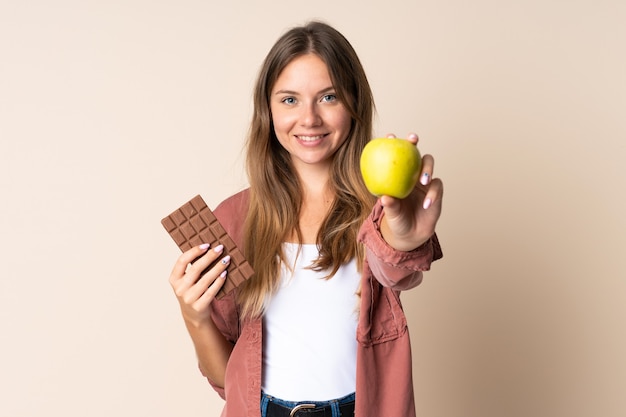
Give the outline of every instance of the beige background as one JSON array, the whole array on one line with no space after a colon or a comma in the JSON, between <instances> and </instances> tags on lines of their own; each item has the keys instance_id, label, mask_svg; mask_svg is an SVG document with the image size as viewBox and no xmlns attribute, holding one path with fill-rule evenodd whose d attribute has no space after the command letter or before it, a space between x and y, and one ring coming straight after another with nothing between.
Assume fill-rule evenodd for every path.
<instances>
[{"instance_id":1,"label":"beige background","mask_svg":"<svg viewBox=\"0 0 626 417\"><path fill-rule=\"evenodd\" d=\"M626 415L626 342L625 191L626 123L626 3L620 0L527 1L320 1L312 2L140 1L0 1L0 257L0 334L0 416L218 416L222 403L196 371L194 355L166 278L178 252L158 222L164 215L199 192L212 206L246 185L241 149L250 113L251 89L256 72L268 48L287 27L318 17L334 25L348 37L362 58L378 102L377 134L419 132L422 152L433 153L446 186L445 210L438 229L446 253L419 288L403 296L412 332L417 407L420 417L569 417Z\"/></svg>"}]
</instances>

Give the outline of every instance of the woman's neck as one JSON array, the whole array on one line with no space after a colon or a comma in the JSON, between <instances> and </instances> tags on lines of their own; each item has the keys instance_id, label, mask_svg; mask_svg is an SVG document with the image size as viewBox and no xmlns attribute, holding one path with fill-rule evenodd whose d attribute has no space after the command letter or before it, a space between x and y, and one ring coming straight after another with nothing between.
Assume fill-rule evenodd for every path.
<instances>
[{"instance_id":1,"label":"woman's neck","mask_svg":"<svg viewBox=\"0 0 626 417\"><path fill-rule=\"evenodd\" d=\"M317 243L317 236L320 228L329 211L334 199L334 192L329 185L330 174L328 169L322 170L318 170L309 169L304 172L300 171L298 173L303 193L300 211L299 225L302 236L302 241L298 243L312 244ZM297 235L294 230L288 241L294 242L298 242Z\"/></svg>"},{"instance_id":2,"label":"woman's neck","mask_svg":"<svg viewBox=\"0 0 626 417\"><path fill-rule=\"evenodd\" d=\"M305 193L309 193L313 195L317 195L327 190L330 176L331 164L327 162L327 163L308 164L298 161L293 161L295 171L299 179L302 188Z\"/></svg>"}]
</instances>

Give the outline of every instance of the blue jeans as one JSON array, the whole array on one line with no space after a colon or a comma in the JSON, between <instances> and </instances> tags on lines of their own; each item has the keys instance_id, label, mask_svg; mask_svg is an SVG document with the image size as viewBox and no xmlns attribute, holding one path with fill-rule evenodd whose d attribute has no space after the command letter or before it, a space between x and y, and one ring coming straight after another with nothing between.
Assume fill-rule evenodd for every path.
<instances>
[{"instance_id":1,"label":"blue jeans","mask_svg":"<svg viewBox=\"0 0 626 417\"><path fill-rule=\"evenodd\" d=\"M301 404L313 404L317 407L324 407L329 406L332 410L332 417L342 417L340 413L340 406L355 401L355 394L353 393L341 398L327 401L286 401L273 397L262 392L261 395L261 417L273 417L267 413L268 405L270 402L292 409Z\"/></svg>"}]
</instances>

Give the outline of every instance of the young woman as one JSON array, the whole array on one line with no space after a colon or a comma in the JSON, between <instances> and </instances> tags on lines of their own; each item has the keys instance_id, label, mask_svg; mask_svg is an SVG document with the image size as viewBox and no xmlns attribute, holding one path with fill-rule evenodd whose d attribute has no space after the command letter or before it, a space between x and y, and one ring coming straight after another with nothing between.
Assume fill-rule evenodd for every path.
<instances>
[{"instance_id":1,"label":"young woman","mask_svg":"<svg viewBox=\"0 0 626 417\"><path fill-rule=\"evenodd\" d=\"M401 291L417 286L431 262L443 256L434 230L441 211L443 188L441 181L433 177L433 157L424 155L421 179L411 195L401 201L385 195L377 199L366 190L360 174L359 161L362 149L372 137L373 98L363 69L353 48L341 34L326 24L315 22L288 30L271 49L260 71L254 94L254 113L247 144L247 168L250 187L230 197L216 208L215 214L252 264L256 275L221 300L213 299L224 281L229 258L222 255L222 248L200 245L184 253L178 260L169 279L181 306L182 315L197 352L200 370L225 401L222 417L303 416L411 417L415 415L409 336L399 297ZM417 135L409 134L407 140L417 144ZM200 273L214 263L210 271L200 278Z\"/></svg>"}]
</instances>

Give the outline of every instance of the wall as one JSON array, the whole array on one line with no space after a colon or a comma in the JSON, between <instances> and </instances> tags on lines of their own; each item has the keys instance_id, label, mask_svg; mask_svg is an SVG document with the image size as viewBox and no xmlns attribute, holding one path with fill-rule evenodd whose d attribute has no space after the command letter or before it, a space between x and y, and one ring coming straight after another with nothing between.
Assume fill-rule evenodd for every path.
<instances>
[{"instance_id":1,"label":"wall","mask_svg":"<svg viewBox=\"0 0 626 417\"><path fill-rule=\"evenodd\" d=\"M624 317L626 313L625 222L626 92L626 5L619 0L575 1L390 1L385 3L320 1L305 5L289 2L123 1L1 2L0 6L0 180L2 199L0 222L0 325L3 333L0 366L0 416L218 416L222 402L197 373L192 349L166 278L178 252L158 221L183 201L200 192L211 206L246 185L241 149L250 113L251 89L256 72L268 48L287 27L318 17L338 27L351 41L363 60L377 99L377 134L419 132L422 151L434 154L446 188L444 213L438 229L445 253L419 288L404 295L413 343L418 415L434 417L535 416L624 416L626 375Z\"/></svg>"}]
</instances>

